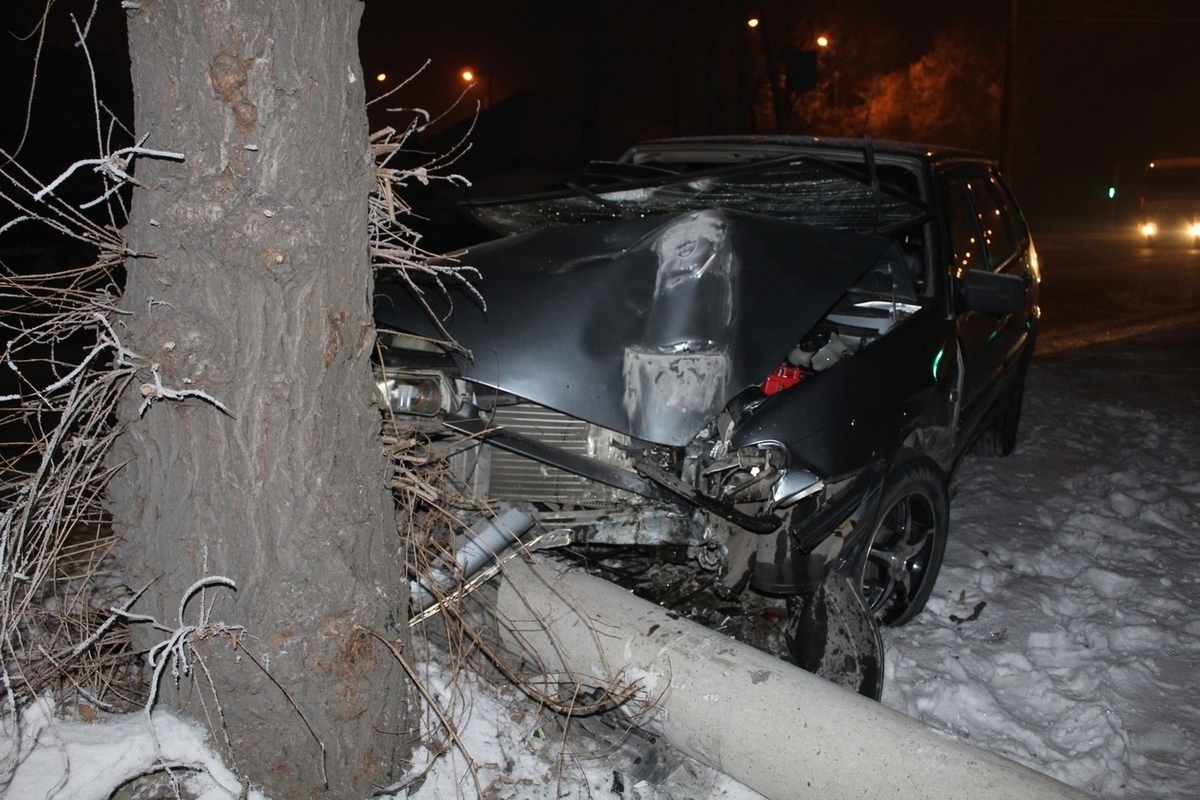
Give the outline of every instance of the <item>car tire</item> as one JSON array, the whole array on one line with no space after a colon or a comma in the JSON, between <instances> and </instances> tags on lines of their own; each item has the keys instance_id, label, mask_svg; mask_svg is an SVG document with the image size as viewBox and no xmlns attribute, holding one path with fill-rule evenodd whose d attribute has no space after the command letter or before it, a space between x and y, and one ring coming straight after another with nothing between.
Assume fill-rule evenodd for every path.
<instances>
[{"instance_id":1,"label":"car tire","mask_svg":"<svg viewBox=\"0 0 1200 800\"><path fill-rule=\"evenodd\" d=\"M880 625L893 626L902 625L914 618L924 607L932 591L941 566L948 534L949 501L946 478L938 466L928 457L912 454L895 461L881 489L880 509L860 574L859 583L864 598Z\"/></svg>"},{"instance_id":2,"label":"car tire","mask_svg":"<svg viewBox=\"0 0 1200 800\"><path fill-rule=\"evenodd\" d=\"M971 452L976 455L992 457L1010 456L1016 445L1022 411L1026 368L1022 367L1013 386L1007 394L1002 411L984 430L972 447Z\"/></svg>"}]
</instances>

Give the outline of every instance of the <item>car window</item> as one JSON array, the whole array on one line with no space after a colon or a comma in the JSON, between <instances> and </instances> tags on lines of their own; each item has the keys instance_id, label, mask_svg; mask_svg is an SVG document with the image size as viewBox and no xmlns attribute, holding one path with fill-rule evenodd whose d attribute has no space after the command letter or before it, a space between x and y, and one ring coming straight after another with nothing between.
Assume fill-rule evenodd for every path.
<instances>
[{"instance_id":1,"label":"car window","mask_svg":"<svg viewBox=\"0 0 1200 800\"><path fill-rule=\"evenodd\" d=\"M990 178L1007 218L1010 222L1018 242L1024 244L1028 241L1029 235L1024 216L1016 203L1011 191L997 173L992 172Z\"/></svg>"},{"instance_id":2,"label":"car window","mask_svg":"<svg viewBox=\"0 0 1200 800\"><path fill-rule=\"evenodd\" d=\"M960 179L951 181L946 187L947 218L954 268L958 275L967 270L987 267L983 254L975 211L971 203L965 180Z\"/></svg>"},{"instance_id":3,"label":"car window","mask_svg":"<svg viewBox=\"0 0 1200 800\"><path fill-rule=\"evenodd\" d=\"M990 175L973 175L965 182L974 207L989 264L992 269L999 267L1017 252L1017 244L1006 214L999 202Z\"/></svg>"}]
</instances>

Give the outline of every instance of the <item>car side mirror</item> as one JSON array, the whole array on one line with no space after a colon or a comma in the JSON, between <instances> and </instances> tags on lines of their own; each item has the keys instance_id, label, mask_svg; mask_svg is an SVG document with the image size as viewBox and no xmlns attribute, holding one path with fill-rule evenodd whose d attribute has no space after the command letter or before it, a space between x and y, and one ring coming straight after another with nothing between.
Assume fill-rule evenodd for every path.
<instances>
[{"instance_id":1,"label":"car side mirror","mask_svg":"<svg viewBox=\"0 0 1200 800\"><path fill-rule=\"evenodd\" d=\"M972 311L1002 314L1021 312L1025 305L1026 281L1020 276L981 270L967 270L960 285L960 293L963 311Z\"/></svg>"}]
</instances>

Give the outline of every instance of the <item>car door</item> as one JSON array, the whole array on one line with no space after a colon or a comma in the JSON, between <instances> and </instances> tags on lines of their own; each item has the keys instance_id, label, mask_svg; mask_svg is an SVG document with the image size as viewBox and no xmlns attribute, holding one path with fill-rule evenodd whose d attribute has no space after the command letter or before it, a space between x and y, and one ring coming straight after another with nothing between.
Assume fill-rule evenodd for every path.
<instances>
[{"instance_id":1,"label":"car door","mask_svg":"<svg viewBox=\"0 0 1200 800\"><path fill-rule=\"evenodd\" d=\"M1030 278L1028 233L1011 197L993 169L984 162L955 165L943 173L943 187L952 257L952 281L961 281L968 270L983 269ZM1004 314L966 310L956 302L956 311L960 350L965 371L959 419L960 430L973 431L1000 395L1006 370L1020 353L1028 336L1027 313Z\"/></svg>"}]
</instances>

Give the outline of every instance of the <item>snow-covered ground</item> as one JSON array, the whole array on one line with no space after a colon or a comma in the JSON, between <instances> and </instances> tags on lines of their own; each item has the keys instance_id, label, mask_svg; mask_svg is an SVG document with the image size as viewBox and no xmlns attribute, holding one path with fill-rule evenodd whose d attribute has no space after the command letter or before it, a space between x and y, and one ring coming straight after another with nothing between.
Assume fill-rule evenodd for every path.
<instances>
[{"instance_id":1,"label":"snow-covered ground","mask_svg":"<svg viewBox=\"0 0 1200 800\"><path fill-rule=\"evenodd\" d=\"M883 702L941 729L1109 799L1200 798L1200 596L1200 331L1192 326L1055 353L1053 341L1035 361L1029 380L1023 431L1016 454L1004 459L967 458L956 477L950 543L935 594L924 613L908 626L885 633L889 675ZM434 674L430 687L450 698L474 765L458 752L437 760L422 781L397 795L420 800L478 794L499 798L758 798L735 781L687 760L663 783L640 782L655 771L631 762L630 751L576 720L569 725L507 691L459 681L454 692L446 675ZM73 773L133 760L148 769L157 757L142 714L91 725L34 718L25 730L38 731L41 755L25 758L8 790L13 797L106 797L100 768L88 795L65 790L67 756ZM157 725L163 755L177 763L189 758L212 777L199 796L225 799L229 776L187 741L187 729L165 713Z\"/></svg>"},{"instance_id":2,"label":"snow-covered ground","mask_svg":"<svg viewBox=\"0 0 1200 800\"><path fill-rule=\"evenodd\" d=\"M946 561L928 610L907 627L884 634L891 672L883 702L926 722L1107 798L1200 798L1200 554L1200 332L1163 330L1135 340L1098 345L1037 358L1031 375L1021 441L1013 457L995 460L967 459L958 471Z\"/></svg>"}]
</instances>

